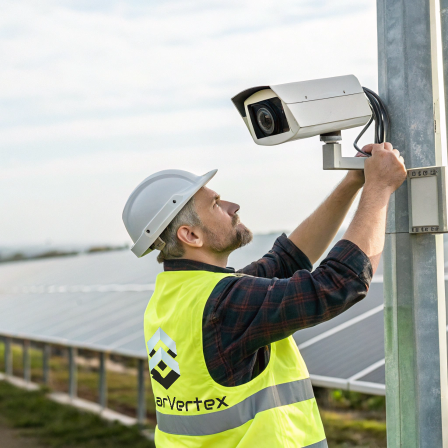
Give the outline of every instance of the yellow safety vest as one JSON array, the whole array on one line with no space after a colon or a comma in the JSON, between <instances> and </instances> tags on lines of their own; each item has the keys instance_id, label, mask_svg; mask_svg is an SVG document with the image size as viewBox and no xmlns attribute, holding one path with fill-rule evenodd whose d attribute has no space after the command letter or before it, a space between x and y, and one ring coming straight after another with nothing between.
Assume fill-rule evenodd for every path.
<instances>
[{"instance_id":1,"label":"yellow safety vest","mask_svg":"<svg viewBox=\"0 0 448 448\"><path fill-rule=\"evenodd\" d=\"M213 289L220 280L232 274L215 273L206 271L167 271L158 275L155 290L147 307L144 318L144 328L153 391L156 403L157 423L155 441L158 448L200 447L239 448L296 448L300 447L328 448L323 427L306 366L292 336L271 344L269 363L263 372L248 383L233 387L225 387L215 382L208 372L203 353L202 324L204 307Z\"/></svg>"}]
</instances>

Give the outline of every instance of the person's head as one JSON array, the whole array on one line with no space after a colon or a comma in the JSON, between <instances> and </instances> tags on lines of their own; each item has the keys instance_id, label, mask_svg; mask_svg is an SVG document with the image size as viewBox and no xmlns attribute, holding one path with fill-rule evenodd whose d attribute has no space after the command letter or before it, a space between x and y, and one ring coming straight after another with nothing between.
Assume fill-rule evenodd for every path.
<instances>
[{"instance_id":1,"label":"person's head","mask_svg":"<svg viewBox=\"0 0 448 448\"><path fill-rule=\"evenodd\" d=\"M226 259L232 251L249 243L252 239L252 232L240 222L238 214L239 206L234 203L222 200L216 192L206 187L202 187L181 210L159 237L166 243L156 259L160 262L171 259L181 258Z\"/></svg>"}]
</instances>

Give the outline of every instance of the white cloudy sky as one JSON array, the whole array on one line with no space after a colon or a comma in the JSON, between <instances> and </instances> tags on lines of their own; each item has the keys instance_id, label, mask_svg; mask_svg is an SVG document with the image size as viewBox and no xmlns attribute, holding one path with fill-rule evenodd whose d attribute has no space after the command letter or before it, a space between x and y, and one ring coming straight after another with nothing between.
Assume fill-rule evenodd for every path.
<instances>
[{"instance_id":1,"label":"white cloudy sky","mask_svg":"<svg viewBox=\"0 0 448 448\"><path fill-rule=\"evenodd\" d=\"M121 220L121 211L130 192L143 178L156 171L169 168L185 169L200 174L217 167L220 171L210 185L224 197L240 204L242 220L256 232L291 229L311 212L341 178L342 173L321 171L321 145L317 137L270 148L255 145L230 100L236 93L250 86L288 82L354 73L366 87L377 88L376 16L374 0L226 0L166 0L162 2L151 0L61 0L55 1L3 0L0 18L0 245L52 243L121 243L129 241ZM345 148L349 153L355 131L346 131Z\"/></svg>"}]
</instances>

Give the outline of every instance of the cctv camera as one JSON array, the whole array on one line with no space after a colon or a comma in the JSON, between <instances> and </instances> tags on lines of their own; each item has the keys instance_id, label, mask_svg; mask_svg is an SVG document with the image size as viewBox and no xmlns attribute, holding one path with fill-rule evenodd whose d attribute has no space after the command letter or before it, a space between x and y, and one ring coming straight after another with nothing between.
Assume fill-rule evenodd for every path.
<instances>
[{"instance_id":1,"label":"cctv camera","mask_svg":"<svg viewBox=\"0 0 448 448\"><path fill-rule=\"evenodd\" d=\"M271 146L294 140L301 139L323 134L334 133L342 130L365 125L371 120L372 111L364 91L356 77L352 75L343 76L277 85L253 87L242 92L231 99L241 115L255 143L259 145Z\"/></svg>"}]
</instances>

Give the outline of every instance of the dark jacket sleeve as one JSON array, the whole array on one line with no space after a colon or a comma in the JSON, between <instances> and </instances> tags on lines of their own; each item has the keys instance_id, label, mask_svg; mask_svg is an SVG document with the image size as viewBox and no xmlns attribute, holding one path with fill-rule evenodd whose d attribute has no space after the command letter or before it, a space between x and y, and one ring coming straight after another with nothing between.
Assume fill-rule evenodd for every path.
<instances>
[{"instance_id":1,"label":"dark jacket sleeve","mask_svg":"<svg viewBox=\"0 0 448 448\"><path fill-rule=\"evenodd\" d=\"M280 279L289 278L298 270L305 269L309 271L313 268L309 258L283 233L275 242L272 249L260 259L254 262L237 272L253 276L272 279L271 278L276 277Z\"/></svg>"},{"instance_id":2,"label":"dark jacket sleeve","mask_svg":"<svg viewBox=\"0 0 448 448\"><path fill-rule=\"evenodd\" d=\"M204 313L204 351L209 369L213 369L213 358L217 365L222 361L226 366L226 376L237 370L242 360L252 356L261 348L291 335L300 329L307 328L328 320L343 312L365 297L372 277L372 267L369 259L353 242L342 240L336 244L327 257L312 273L305 269L296 271L289 279L249 277L251 276L228 277L218 283L208 301ZM206 352L213 347L215 354Z\"/></svg>"}]
</instances>

